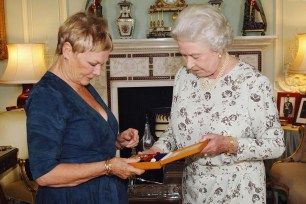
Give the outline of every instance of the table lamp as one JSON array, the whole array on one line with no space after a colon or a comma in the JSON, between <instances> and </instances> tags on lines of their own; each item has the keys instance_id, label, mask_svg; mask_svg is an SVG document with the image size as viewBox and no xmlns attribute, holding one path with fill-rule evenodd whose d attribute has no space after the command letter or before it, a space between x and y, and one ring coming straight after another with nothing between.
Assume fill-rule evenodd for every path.
<instances>
[{"instance_id":1,"label":"table lamp","mask_svg":"<svg viewBox=\"0 0 306 204\"><path fill-rule=\"evenodd\" d=\"M44 44L35 44L7 44L8 52L8 61L6 69L4 73L0 79L0 83L5 84L22 84L22 93L18 96L17 101L17 107L24 107L27 98L30 91L33 86L42 76L46 72L46 68L44 54Z\"/></svg>"},{"instance_id":2,"label":"table lamp","mask_svg":"<svg viewBox=\"0 0 306 204\"><path fill-rule=\"evenodd\" d=\"M298 50L295 58L293 62L288 67L288 68L287 72L291 74L306 74L306 33L304 34L299 34L297 35L298 41Z\"/></svg>"}]
</instances>

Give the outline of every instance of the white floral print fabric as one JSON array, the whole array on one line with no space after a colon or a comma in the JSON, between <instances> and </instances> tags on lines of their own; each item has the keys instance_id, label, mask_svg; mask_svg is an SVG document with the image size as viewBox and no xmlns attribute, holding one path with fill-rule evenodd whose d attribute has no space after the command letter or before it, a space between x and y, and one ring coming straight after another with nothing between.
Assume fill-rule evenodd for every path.
<instances>
[{"instance_id":1,"label":"white floral print fabric","mask_svg":"<svg viewBox=\"0 0 306 204\"><path fill-rule=\"evenodd\" d=\"M213 204L266 203L265 174L263 159L272 159L281 156L285 148L282 129L280 125L272 87L268 79L247 63L240 61L229 73L222 77L218 84L211 91L204 91L197 77L191 73L187 73L185 68L181 68L176 75L173 93L173 99L171 111L171 121L168 128L154 144L165 152L169 152L198 142L204 134L212 133L235 137L239 145L237 154L231 155L222 154L211 157L206 157L200 154L186 158L182 183L183 189L183 204L209 203Z\"/></svg>"}]
</instances>

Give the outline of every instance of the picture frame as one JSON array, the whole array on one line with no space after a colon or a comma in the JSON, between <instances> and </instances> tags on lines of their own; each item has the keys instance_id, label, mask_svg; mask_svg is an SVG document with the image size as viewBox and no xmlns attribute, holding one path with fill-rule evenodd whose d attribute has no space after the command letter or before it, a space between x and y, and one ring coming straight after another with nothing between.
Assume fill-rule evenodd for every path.
<instances>
[{"instance_id":1,"label":"picture frame","mask_svg":"<svg viewBox=\"0 0 306 204\"><path fill-rule=\"evenodd\" d=\"M279 118L281 121L285 121L285 123L289 124L293 124L295 116L298 106L299 102L300 94L296 92L278 92L277 97L277 107L279 114Z\"/></svg>"},{"instance_id":2,"label":"picture frame","mask_svg":"<svg viewBox=\"0 0 306 204\"><path fill-rule=\"evenodd\" d=\"M7 46L6 35L5 21L4 6L4 0L0 0L0 60L1 60L7 59L8 55L7 50L6 44Z\"/></svg>"},{"instance_id":3,"label":"picture frame","mask_svg":"<svg viewBox=\"0 0 306 204\"><path fill-rule=\"evenodd\" d=\"M293 124L296 125L305 125L306 123L306 95L301 95L300 98L298 106L298 108L295 115L294 122Z\"/></svg>"}]
</instances>

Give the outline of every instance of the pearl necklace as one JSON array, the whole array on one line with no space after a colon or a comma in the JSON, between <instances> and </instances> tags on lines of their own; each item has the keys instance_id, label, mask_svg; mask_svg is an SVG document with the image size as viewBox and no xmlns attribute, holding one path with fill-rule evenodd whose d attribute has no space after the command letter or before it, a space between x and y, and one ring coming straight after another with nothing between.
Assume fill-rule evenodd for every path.
<instances>
[{"instance_id":1,"label":"pearl necklace","mask_svg":"<svg viewBox=\"0 0 306 204\"><path fill-rule=\"evenodd\" d=\"M221 68L220 69L218 74L216 78L215 78L210 84L208 80L203 77L204 78L199 78L199 80L201 84L201 86L204 91L208 91L212 89L220 80L221 76L222 77L226 67L229 63L229 55L230 54L226 53L226 57L224 62Z\"/></svg>"}]
</instances>

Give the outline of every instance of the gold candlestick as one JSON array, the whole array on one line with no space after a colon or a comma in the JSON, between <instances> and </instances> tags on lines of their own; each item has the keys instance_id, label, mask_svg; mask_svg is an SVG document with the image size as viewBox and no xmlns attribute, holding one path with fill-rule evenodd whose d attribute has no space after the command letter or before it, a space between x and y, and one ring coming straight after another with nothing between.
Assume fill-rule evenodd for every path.
<instances>
[{"instance_id":1,"label":"gold candlestick","mask_svg":"<svg viewBox=\"0 0 306 204\"><path fill-rule=\"evenodd\" d=\"M153 28L152 13L151 12L150 15L150 28Z\"/></svg>"},{"instance_id":2,"label":"gold candlestick","mask_svg":"<svg viewBox=\"0 0 306 204\"><path fill-rule=\"evenodd\" d=\"M158 12L158 16L157 27L160 27L160 21L159 14L159 10Z\"/></svg>"},{"instance_id":3,"label":"gold candlestick","mask_svg":"<svg viewBox=\"0 0 306 204\"><path fill-rule=\"evenodd\" d=\"M154 14L153 21L153 28L157 27L156 26L156 16Z\"/></svg>"},{"instance_id":4,"label":"gold candlestick","mask_svg":"<svg viewBox=\"0 0 306 204\"><path fill-rule=\"evenodd\" d=\"M162 10L162 14L161 27L164 27L164 21L163 8Z\"/></svg>"}]
</instances>

